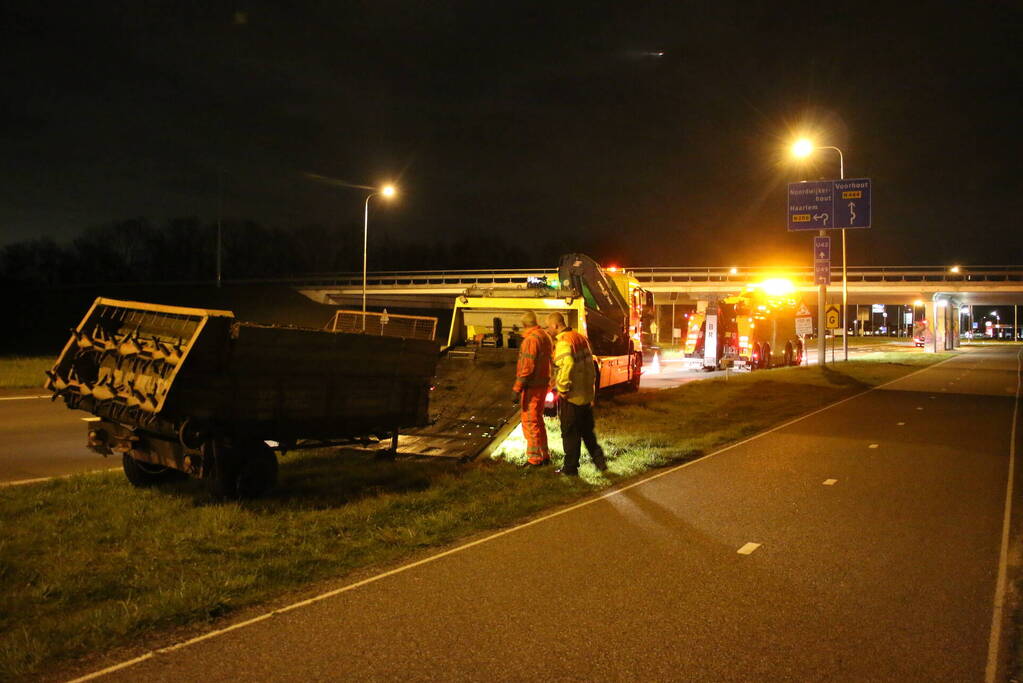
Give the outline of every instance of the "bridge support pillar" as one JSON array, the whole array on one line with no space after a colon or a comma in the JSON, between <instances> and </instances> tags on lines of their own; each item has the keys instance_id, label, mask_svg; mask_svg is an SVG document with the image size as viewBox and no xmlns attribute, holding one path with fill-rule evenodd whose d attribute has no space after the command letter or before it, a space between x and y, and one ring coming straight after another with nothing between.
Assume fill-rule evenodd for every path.
<instances>
[{"instance_id":1,"label":"bridge support pillar","mask_svg":"<svg viewBox=\"0 0 1023 683\"><path fill-rule=\"evenodd\" d=\"M936 300L924 301L924 317L926 324L923 334L924 336L924 349L928 352L936 352L938 349L937 318L936 313L940 312L936 304Z\"/></svg>"},{"instance_id":2,"label":"bridge support pillar","mask_svg":"<svg viewBox=\"0 0 1023 683\"><path fill-rule=\"evenodd\" d=\"M935 293L931 302L926 303L927 318L929 322L929 327L933 327L933 341L928 343L925 336L925 348L932 352L954 350L960 346L959 334L960 330L960 319L959 302L946 294Z\"/></svg>"}]
</instances>

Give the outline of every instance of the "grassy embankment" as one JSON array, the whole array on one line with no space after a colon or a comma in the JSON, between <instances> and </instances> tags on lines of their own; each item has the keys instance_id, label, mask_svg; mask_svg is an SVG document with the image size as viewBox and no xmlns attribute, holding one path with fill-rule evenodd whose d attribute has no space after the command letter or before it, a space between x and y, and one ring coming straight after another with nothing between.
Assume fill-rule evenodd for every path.
<instances>
[{"instance_id":1,"label":"grassy embankment","mask_svg":"<svg viewBox=\"0 0 1023 683\"><path fill-rule=\"evenodd\" d=\"M79 476L31 486L0 488L0 678L52 671L71 658L124 646L130 650L180 639L164 629L194 627L315 582L342 577L357 569L385 565L472 534L508 525L552 507L575 500L651 469L688 460L788 419L942 359L942 355L879 354L832 369L791 368L691 383L674 389L618 397L599 406L598 431L611 463L608 477L597 473L585 458L581 479L567 479L514 466L522 461L521 444L512 437L492 460L465 465L434 461L405 460L389 463L358 454L340 458L330 449L288 455L282 462L280 488L267 499L235 504L211 504L197 482L179 482L154 490L133 490L119 473Z\"/></svg>"},{"instance_id":2,"label":"grassy embankment","mask_svg":"<svg viewBox=\"0 0 1023 683\"><path fill-rule=\"evenodd\" d=\"M55 358L51 356L31 357L8 356L0 358L0 389L15 388L41 388L46 378L44 372L52 368Z\"/></svg>"}]
</instances>

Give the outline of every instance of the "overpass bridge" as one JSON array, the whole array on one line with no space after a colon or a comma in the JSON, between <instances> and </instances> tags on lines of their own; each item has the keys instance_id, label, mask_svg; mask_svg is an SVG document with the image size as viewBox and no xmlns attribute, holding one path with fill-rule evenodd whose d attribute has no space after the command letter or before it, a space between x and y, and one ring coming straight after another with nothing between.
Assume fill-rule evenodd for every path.
<instances>
[{"instance_id":1,"label":"overpass bridge","mask_svg":"<svg viewBox=\"0 0 1023 683\"><path fill-rule=\"evenodd\" d=\"M848 268L848 297L851 321L861 320L861 306L875 304L903 306L916 311L916 317L933 321L936 327L957 333L961 324L968 325L965 316L972 321L974 306L1013 305L1014 329L1018 329L1017 304L1023 303L1023 266L857 266ZM644 288L653 293L659 317L665 316L668 330L677 327L676 308L691 306L772 278L785 278L791 281L812 309L817 301L813 268L806 267L637 267L629 269ZM375 307L449 309L453 298L470 287L493 287L524 286L531 277L557 277L556 269L491 269L472 270L381 271L368 273L366 287L369 305ZM362 304L362 273L344 273L308 276L273 281L292 286L314 301L341 307L356 307ZM829 303L841 303L841 274L836 270L828 294ZM957 338L958 334L942 334L947 339Z\"/></svg>"}]
</instances>

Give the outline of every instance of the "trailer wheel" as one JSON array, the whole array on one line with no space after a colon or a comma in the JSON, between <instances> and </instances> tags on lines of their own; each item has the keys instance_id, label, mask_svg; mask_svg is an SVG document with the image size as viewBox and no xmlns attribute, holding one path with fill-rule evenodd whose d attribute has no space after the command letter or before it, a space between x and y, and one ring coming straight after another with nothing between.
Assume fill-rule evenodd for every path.
<instances>
[{"instance_id":1,"label":"trailer wheel","mask_svg":"<svg viewBox=\"0 0 1023 683\"><path fill-rule=\"evenodd\" d=\"M236 483L238 464L237 454L218 440L212 439L203 444L203 479L207 490L212 497L218 500L236 497Z\"/></svg>"},{"instance_id":2,"label":"trailer wheel","mask_svg":"<svg viewBox=\"0 0 1023 683\"><path fill-rule=\"evenodd\" d=\"M278 462L275 454L272 449L262 442L247 447L239 466L236 485L238 496L242 498L252 498L260 496L272 489L277 484L278 470Z\"/></svg>"},{"instance_id":3,"label":"trailer wheel","mask_svg":"<svg viewBox=\"0 0 1023 683\"><path fill-rule=\"evenodd\" d=\"M122 458L122 466L127 479L134 486L140 488L149 487L179 478L180 472L172 468L161 466L138 460L125 453Z\"/></svg>"},{"instance_id":4,"label":"trailer wheel","mask_svg":"<svg viewBox=\"0 0 1023 683\"><path fill-rule=\"evenodd\" d=\"M205 474L207 488L212 497L219 499L233 499L257 497L270 489L276 484L278 468L276 456L270 448L262 442L244 444L238 448L231 448L217 442L209 442L205 450L208 461Z\"/></svg>"}]
</instances>

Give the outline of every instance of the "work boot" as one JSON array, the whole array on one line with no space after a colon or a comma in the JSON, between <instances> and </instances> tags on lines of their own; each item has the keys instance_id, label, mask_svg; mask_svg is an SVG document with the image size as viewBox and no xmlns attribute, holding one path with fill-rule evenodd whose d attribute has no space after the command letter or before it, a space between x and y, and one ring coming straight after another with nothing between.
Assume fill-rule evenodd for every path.
<instances>
[{"instance_id":1,"label":"work boot","mask_svg":"<svg viewBox=\"0 0 1023 683\"><path fill-rule=\"evenodd\" d=\"M577 477L578 475L578 471L574 471L563 468L555 469L555 474L566 476Z\"/></svg>"},{"instance_id":2,"label":"work boot","mask_svg":"<svg viewBox=\"0 0 1023 683\"><path fill-rule=\"evenodd\" d=\"M538 467L548 465L550 464L551 460L549 456L543 457L537 456L533 456L526 461L526 465L529 466Z\"/></svg>"}]
</instances>

